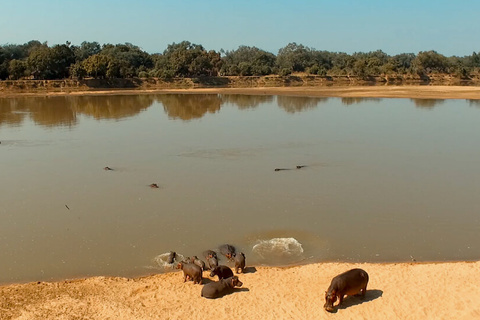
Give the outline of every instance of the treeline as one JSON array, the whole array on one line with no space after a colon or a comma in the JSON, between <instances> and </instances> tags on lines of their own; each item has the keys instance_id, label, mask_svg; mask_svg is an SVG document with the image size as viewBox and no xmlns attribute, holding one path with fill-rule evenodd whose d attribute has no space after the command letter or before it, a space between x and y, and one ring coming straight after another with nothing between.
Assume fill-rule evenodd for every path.
<instances>
[{"instance_id":1,"label":"treeline","mask_svg":"<svg viewBox=\"0 0 480 320\"><path fill-rule=\"evenodd\" d=\"M446 74L462 79L480 76L480 53L473 52L470 56L459 57L455 56L447 57L435 51L422 51L417 54L405 53L391 56L380 50L364 53L349 54L340 52L321 51L299 44L291 43L280 49L276 55L255 47L241 46L237 50L217 52L213 50L207 51L203 46L186 41L170 44L163 53L150 54L130 43L112 45L108 44L101 45L97 42L84 42L77 46L69 43L49 47L47 43L34 40L21 45L11 44L0 46L0 80L32 79L99 78L147 78L151 77L168 79L181 77L190 78L209 76L252 76L275 75L285 76L294 73L303 73L324 76L353 76L363 79L380 76L404 76L423 77L435 74Z\"/></svg>"}]
</instances>

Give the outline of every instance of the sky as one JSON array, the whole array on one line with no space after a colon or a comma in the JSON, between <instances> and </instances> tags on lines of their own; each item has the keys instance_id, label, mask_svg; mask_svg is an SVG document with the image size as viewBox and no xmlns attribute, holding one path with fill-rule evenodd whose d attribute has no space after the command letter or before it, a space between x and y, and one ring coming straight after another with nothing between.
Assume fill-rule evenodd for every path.
<instances>
[{"instance_id":1,"label":"sky","mask_svg":"<svg viewBox=\"0 0 480 320\"><path fill-rule=\"evenodd\" d=\"M116 44L129 42L140 47L149 53L162 53L168 45L186 40L201 45L208 50L236 50L240 45L253 46L277 54L278 50L293 42L319 50L351 53L381 50L390 55L433 50L446 56L464 56L480 51L480 0L325 0L257 0L236 1L206 0L103 0L0 0L0 45L25 43L31 40L46 41L50 46L68 41L77 46L84 41Z\"/></svg>"}]
</instances>

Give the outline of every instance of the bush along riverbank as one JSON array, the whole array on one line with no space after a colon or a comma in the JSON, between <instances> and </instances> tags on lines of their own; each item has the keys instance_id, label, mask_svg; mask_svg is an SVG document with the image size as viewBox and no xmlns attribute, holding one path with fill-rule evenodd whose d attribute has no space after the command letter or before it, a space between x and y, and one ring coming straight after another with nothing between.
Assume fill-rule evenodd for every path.
<instances>
[{"instance_id":1,"label":"bush along riverbank","mask_svg":"<svg viewBox=\"0 0 480 320\"><path fill-rule=\"evenodd\" d=\"M427 77L417 77L397 76L385 77L381 76L364 79L350 76L329 76L299 75L279 76L274 75L270 76L244 76L182 78L163 79L159 78L128 78L92 79L36 80L8 80L0 81L0 94L36 93L38 94L56 92L92 91L108 89L113 90L117 89L146 90L181 89L208 88L244 88L267 87L310 87L321 86L376 85L465 85L471 85L476 86L480 85L480 78L460 79L447 75L438 75Z\"/></svg>"}]
</instances>

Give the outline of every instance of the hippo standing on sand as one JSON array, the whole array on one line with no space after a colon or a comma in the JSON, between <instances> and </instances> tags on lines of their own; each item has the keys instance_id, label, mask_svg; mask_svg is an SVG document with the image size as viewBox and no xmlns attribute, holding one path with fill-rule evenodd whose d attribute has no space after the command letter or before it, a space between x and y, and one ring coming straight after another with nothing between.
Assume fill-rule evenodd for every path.
<instances>
[{"instance_id":1,"label":"hippo standing on sand","mask_svg":"<svg viewBox=\"0 0 480 320\"><path fill-rule=\"evenodd\" d=\"M207 284L202 288L201 295L203 297L212 299L221 297L225 295L233 292L234 287L240 287L244 284L238 279L237 275L229 278L221 280L217 282L212 282Z\"/></svg>"},{"instance_id":2,"label":"hippo standing on sand","mask_svg":"<svg viewBox=\"0 0 480 320\"><path fill-rule=\"evenodd\" d=\"M240 253L236 254L233 255L233 256L235 264L235 268L234 268L236 273L244 273L245 265L245 256L243 252Z\"/></svg>"},{"instance_id":3,"label":"hippo standing on sand","mask_svg":"<svg viewBox=\"0 0 480 320\"><path fill-rule=\"evenodd\" d=\"M223 244L225 245L221 245L219 248L221 254L227 257L228 260L231 260L236 251L235 247L231 245L227 244Z\"/></svg>"},{"instance_id":4,"label":"hippo standing on sand","mask_svg":"<svg viewBox=\"0 0 480 320\"><path fill-rule=\"evenodd\" d=\"M210 274L210 277L215 277L213 276L217 275L219 280L226 278L232 277L234 276L232 270L227 266L223 265L219 265L212 270Z\"/></svg>"},{"instance_id":5,"label":"hippo standing on sand","mask_svg":"<svg viewBox=\"0 0 480 320\"><path fill-rule=\"evenodd\" d=\"M190 263L179 262L177 266L177 269L182 269L184 274L184 282L186 282L188 278L189 279L193 280L194 284L199 283L197 284L202 284L202 279L203 281L202 274L202 269L197 265Z\"/></svg>"},{"instance_id":6,"label":"hippo standing on sand","mask_svg":"<svg viewBox=\"0 0 480 320\"><path fill-rule=\"evenodd\" d=\"M190 258L190 262L195 264L199 266L202 270L206 270L205 262L201 260L196 256L192 256L194 257Z\"/></svg>"},{"instance_id":7,"label":"hippo standing on sand","mask_svg":"<svg viewBox=\"0 0 480 320\"><path fill-rule=\"evenodd\" d=\"M333 304L335 303L338 297L339 301L337 307L341 304L345 295L349 296L354 295L361 293L362 298L365 298L366 290L369 279L368 273L361 269L352 269L334 277L328 289L325 293L325 298L326 302L324 306L326 311L333 312L334 310Z\"/></svg>"}]
</instances>

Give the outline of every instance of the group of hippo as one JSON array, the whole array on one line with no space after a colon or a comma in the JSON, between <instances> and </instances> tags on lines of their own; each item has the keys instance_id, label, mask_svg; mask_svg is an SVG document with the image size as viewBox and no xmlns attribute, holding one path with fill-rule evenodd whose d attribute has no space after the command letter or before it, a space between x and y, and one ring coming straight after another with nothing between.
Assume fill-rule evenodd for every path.
<instances>
[{"instance_id":1,"label":"group of hippo","mask_svg":"<svg viewBox=\"0 0 480 320\"><path fill-rule=\"evenodd\" d=\"M178 262L177 269L183 270L184 282L191 280L196 284L202 284L203 280L202 275L204 270L211 270L210 277L218 276L218 281L206 284L202 289L201 296L207 298L218 298L233 292L234 287L241 287L243 284L228 266L218 264L218 257L215 251L209 250L203 252L206 263L196 256L186 258L182 261ZM324 309L329 312L335 312L334 303L339 300L337 307L341 305L345 296L350 296L360 294L363 299L366 293L369 276L366 271L356 268L347 271L338 275L333 278L330 285L325 293L325 300ZM235 248L231 245L226 244L219 247L219 251L223 255L230 261L234 260L236 273L243 273L245 269L245 256L243 252L237 253ZM170 252L167 263L174 263L176 255L175 252Z\"/></svg>"},{"instance_id":2,"label":"group of hippo","mask_svg":"<svg viewBox=\"0 0 480 320\"><path fill-rule=\"evenodd\" d=\"M216 252L211 250L207 250L202 253L206 261L205 262L196 256L190 257L178 262L177 269L183 270L184 282L191 280L196 284L202 284L203 280L203 270L210 270L210 277L218 276L218 281L208 283L202 288L201 295L203 297L212 299L221 297L232 292L235 287L241 287L243 284L228 266L218 264L218 257ZM234 261L235 266L234 269L236 273L243 273L245 269L245 256L243 252L237 253L235 247L228 244L219 246L220 253L226 257L230 261ZM176 253L172 251L168 256L167 263L175 263Z\"/></svg>"}]
</instances>

